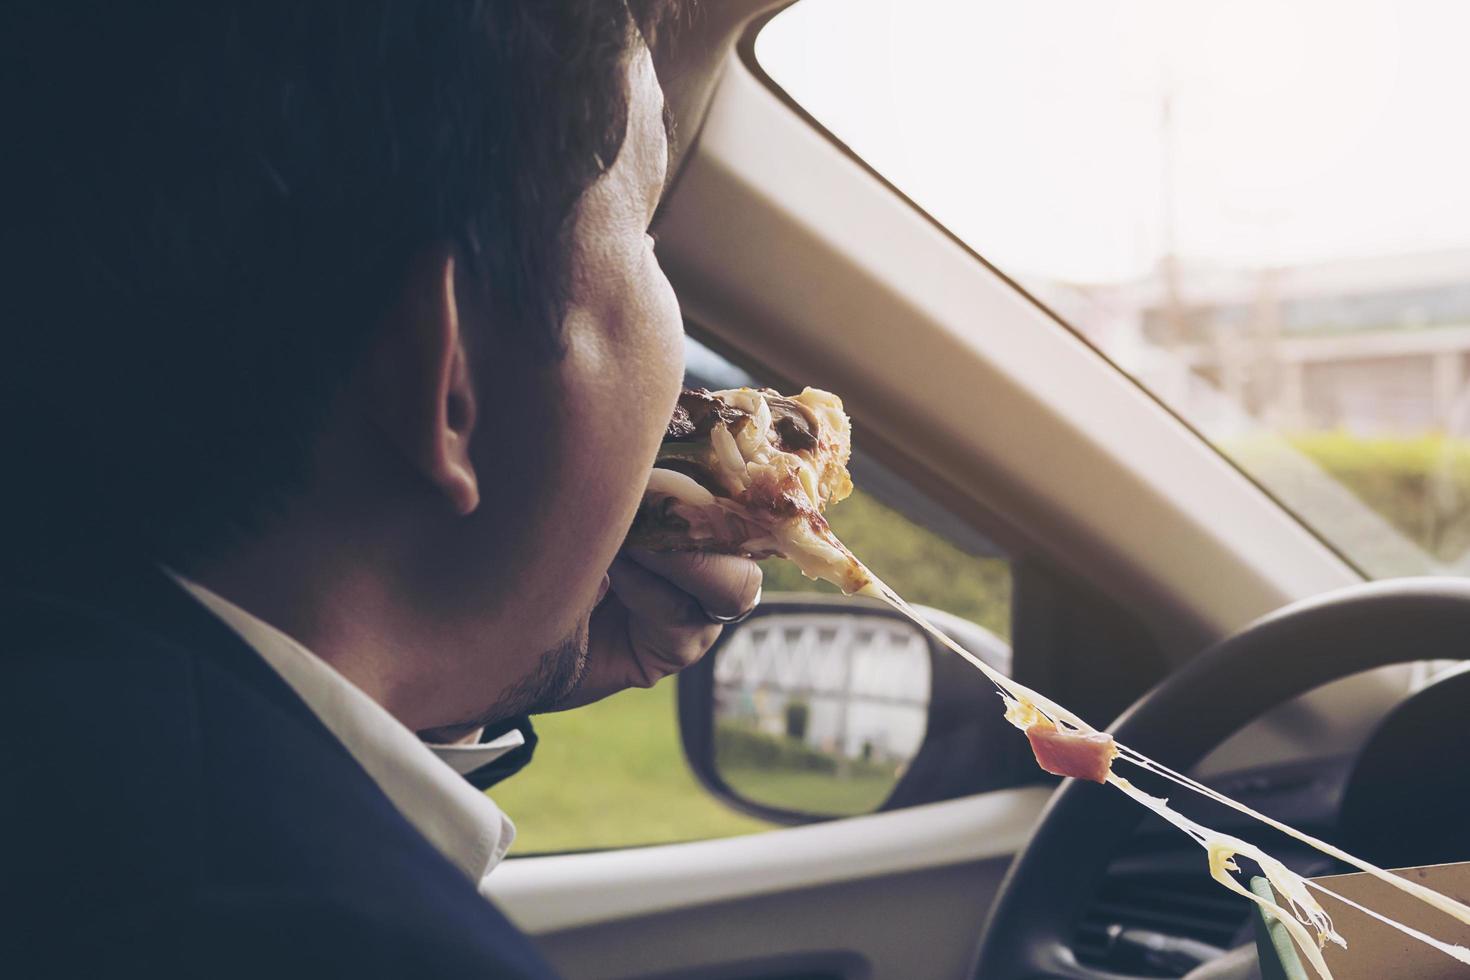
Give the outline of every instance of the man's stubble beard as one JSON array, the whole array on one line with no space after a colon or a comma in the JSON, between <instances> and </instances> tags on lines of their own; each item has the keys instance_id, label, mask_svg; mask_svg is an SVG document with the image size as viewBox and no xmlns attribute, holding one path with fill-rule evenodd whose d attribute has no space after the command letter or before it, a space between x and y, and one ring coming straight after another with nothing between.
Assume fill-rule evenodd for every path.
<instances>
[{"instance_id":1,"label":"man's stubble beard","mask_svg":"<svg viewBox=\"0 0 1470 980\"><path fill-rule=\"evenodd\" d=\"M419 737L431 744L453 743L463 735L512 718L551 711L566 700L580 686L588 671L589 615L583 617L575 630L558 644L540 654L534 670L502 694L496 702L475 717L462 722L418 732Z\"/></svg>"},{"instance_id":2,"label":"man's stubble beard","mask_svg":"<svg viewBox=\"0 0 1470 980\"><path fill-rule=\"evenodd\" d=\"M589 616L584 616L573 633L538 657L536 669L510 689L486 712L490 720L501 720L522 715L543 713L566 701L585 679L589 666Z\"/></svg>"}]
</instances>

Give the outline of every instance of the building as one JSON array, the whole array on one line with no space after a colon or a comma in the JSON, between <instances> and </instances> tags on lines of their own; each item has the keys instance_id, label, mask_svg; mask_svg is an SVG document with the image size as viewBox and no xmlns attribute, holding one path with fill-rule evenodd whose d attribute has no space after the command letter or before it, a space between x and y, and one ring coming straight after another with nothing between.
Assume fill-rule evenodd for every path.
<instances>
[{"instance_id":1,"label":"building","mask_svg":"<svg viewBox=\"0 0 1470 980\"><path fill-rule=\"evenodd\" d=\"M1213 435L1260 427L1282 432L1342 429L1365 435L1441 432L1470 437L1470 248L1436 252L1326 261L1287 268L1225 269L1166 263L1150 278L1130 283L1081 286L1028 280L1025 284L1118 363L1194 423Z\"/></svg>"}]
</instances>

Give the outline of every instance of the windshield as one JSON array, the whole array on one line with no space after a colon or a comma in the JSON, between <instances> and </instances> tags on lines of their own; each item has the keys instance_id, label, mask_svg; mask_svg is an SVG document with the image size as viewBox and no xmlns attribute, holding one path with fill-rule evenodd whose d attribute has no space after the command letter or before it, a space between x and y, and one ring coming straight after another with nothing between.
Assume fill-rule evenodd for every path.
<instances>
[{"instance_id":1,"label":"windshield","mask_svg":"<svg viewBox=\"0 0 1470 980\"><path fill-rule=\"evenodd\" d=\"M1372 576L1470 572L1470 130L1462 120L1467 84L1461 45L1470 32L1470 5L1453 0L1241 0L1228 4L1190 0L803 0L774 19L756 39L756 58L774 82L914 202L1044 303L1192 425L1344 555Z\"/></svg>"}]
</instances>

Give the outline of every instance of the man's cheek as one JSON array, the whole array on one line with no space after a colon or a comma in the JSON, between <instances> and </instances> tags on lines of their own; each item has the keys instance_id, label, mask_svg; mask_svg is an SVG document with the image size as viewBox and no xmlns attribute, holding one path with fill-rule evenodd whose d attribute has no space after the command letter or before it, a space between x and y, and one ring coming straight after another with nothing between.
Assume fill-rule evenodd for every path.
<instances>
[{"instance_id":1,"label":"man's cheek","mask_svg":"<svg viewBox=\"0 0 1470 980\"><path fill-rule=\"evenodd\" d=\"M582 565L568 575L567 583L585 581L585 591L580 593L581 601L593 605L607 592L606 570L620 546L632 521L646 484L646 465L639 462L635 442L620 425L603 427L582 455L586 465L564 486L567 497L559 509L567 518L564 546Z\"/></svg>"}]
</instances>

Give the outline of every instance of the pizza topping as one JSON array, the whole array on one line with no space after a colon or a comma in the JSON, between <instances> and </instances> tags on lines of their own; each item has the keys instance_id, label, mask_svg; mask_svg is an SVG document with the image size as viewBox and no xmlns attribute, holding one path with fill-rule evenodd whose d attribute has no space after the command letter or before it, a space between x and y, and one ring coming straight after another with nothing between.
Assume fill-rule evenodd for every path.
<instances>
[{"instance_id":1,"label":"pizza topping","mask_svg":"<svg viewBox=\"0 0 1470 980\"><path fill-rule=\"evenodd\" d=\"M732 405L706 389L699 388L682 390L665 435L665 441L687 441L707 438L716 424L721 423L732 427L749 419L748 413Z\"/></svg>"},{"instance_id":2,"label":"pizza topping","mask_svg":"<svg viewBox=\"0 0 1470 980\"><path fill-rule=\"evenodd\" d=\"M759 399L753 399L749 406L731 403L736 399L727 400L721 397L722 393L713 393L701 388L683 390L665 432L665 442L691 442L708 438L715 427L722 423L733 432L738 433L754 418L758 428L771 430L773 442L784 452L811 452L819 445L818 422L811 410L796 400L782 396L768 389L759 389Z\"/></svg>"},{"instance_id":3,"label":"pizza topping","mask_svg":"<svg viewBox=\"0 0 1470 980\"><path fill-rule=\"evenodd\" d=\"M715 473L717 466L708 442L664 442L657 453L655 466L675 470L684 474L716 494L723 492L723 488Z\"/></svg>"},{"instance_id":4,"label":"pizza topping","mask_svg":"<svg viewBox=\"0 0 1470 980\"><path fill-rule=\"evenodd\" d=\"M749 484L746 463L736 441L726 426L721 425L713 428L709 433L710 443L714 450L714 461L717 473L727 491L732 494L742 493Z\"/></svg>"},{"instance_id":5,"label":"pizza topping","mask_svg":"<svg viewBox=\"0 0 1470 980\"><path fill-rule=\"evenodd\" d=\"M782 449L788 452L810 451L817 447L818 441L815 422L799 403L791 399L778 396L767 396L766 400L772 417L772 423Z\"/></svg>"},{"instance_id":6,"label":"pizza topping","mask_svg":"<svg viewBox=\"0 0 1470 980\"><path fill-rule=\"evenodd\" d=\"M666 430L664 440L668 441L689 439L695 436L696 427L689 412L683 404L677 404Z\"/></svg>"},{"instance_id":7,"label":"pizza topping","mask_svg":"<svg viewBox=\"0 0 1470 980\"><path fill-rule=\"evenodd\" d=\"M1064 731L1049 721L1041 720L1027 727L1025 732L1037 762L1043 770L1056 775L1106 783L1117 748L1112 736L1103 732Z\"/></svg>"},{"instance_id":8,"label":"pizza topping","mask_svg":"<svg viewBox=\"0 0 1470 980\"><path fill-rule=\"evenodd\" d=\"M714 503L715 497L707 488L688 475L673 468L658 467L651 472L648 484L648 492L698 507L708 506Z\"/></svg>"},{"instance_id":9,"label":"pizza topping","mask_svg":"<svg viewBox=\"0 0 1470 980\"><path fill-rule=\"evenodd\" d=\"M778 518L788 519L804 515L816 516L816 512L798 477L790 473L778 473L773 470L759 474L765 479L753 480L750 487L741 496L740 502L750 508L769 513Z\"/></svg>"}]
</instances>

